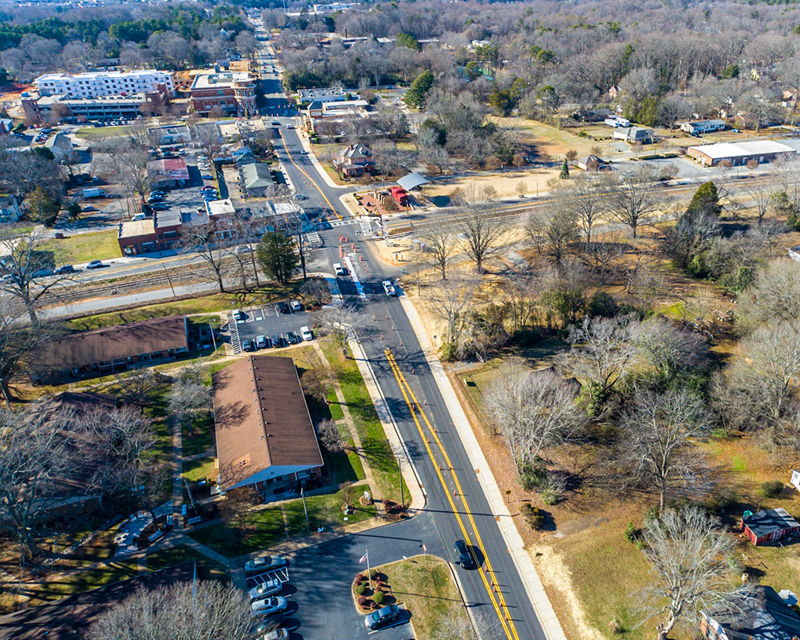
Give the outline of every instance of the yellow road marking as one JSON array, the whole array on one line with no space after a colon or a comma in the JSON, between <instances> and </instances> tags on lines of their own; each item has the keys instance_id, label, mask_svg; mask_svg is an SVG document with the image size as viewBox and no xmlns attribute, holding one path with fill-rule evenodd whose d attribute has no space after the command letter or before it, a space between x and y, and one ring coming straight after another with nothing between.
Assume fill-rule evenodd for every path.
<instances>
[{"instance_id":1,"label":"yellow road marking","mask_svg":"<svg viewBox=\"0 0 800 640\"><path fill-rule=\"evenodd\" d=\"M470 510L467 504L453 467L436 433L422 410L411 389L400 370L390 350L386 348L385 353L406 402L433 464L436 468L437 474L467 544L470 544L470 537L448 488L440 468L437 463L429 442L417 417L417 411L422 416L429 429L434 436L443 455L455 482L457 490L471 523L478 545L482 552L488 569L492 579L491 585L487 579L485 574L477 564L481 577L508 639L520 640L517 633L501 590L497 584L496 578L487 553ZM492 588L494 584L500 602L499 606ZM505 608L505 617L502 613Z\"/></svg>"},{"instance_id":2,"label":"yellow road marking","mask_svg":"<svg viewBox=\"0 0 800 640\"><path fill-rule=\"evenodd\" d=\"M337 212L335 208L330 202L321 189L305 170L300 167L294 160L289 150L283 137L282 132L279 127L278 132L287 155L292 163L302 174L306 176L314 187L318 190L320 194L329 206L335 215L341 220L342 216Z\"/></svg>"}]
</instances>

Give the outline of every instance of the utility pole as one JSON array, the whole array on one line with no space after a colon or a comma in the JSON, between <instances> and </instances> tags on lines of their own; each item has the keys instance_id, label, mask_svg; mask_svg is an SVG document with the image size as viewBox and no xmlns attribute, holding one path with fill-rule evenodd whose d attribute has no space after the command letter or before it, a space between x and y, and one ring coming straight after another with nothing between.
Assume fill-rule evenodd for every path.
<instances>
[{"instance_id":1,"label":"utility pole","mask_svg":"<svg viewBox=\"0 0 800 640\"><path fill-rule=\"evenodd\" d=\"M172 292L174 297L177 297L176 292L175 292L171 278L164 264L162 262L162 267L167 278Z\"/></svg>"},{"instance_id":2,"label":"utility pole","mask_svg":"<svg viewBox=\"0 0 800 640\"><path fill-rule=\"evenodd\" d=\"M310 525L308 515L306 502L304 492L304 488L301 484L300 493L301 491L301 496L304 508L305 516L307 526L307 530L310 534Z\"/></svg>"}]
</instances>

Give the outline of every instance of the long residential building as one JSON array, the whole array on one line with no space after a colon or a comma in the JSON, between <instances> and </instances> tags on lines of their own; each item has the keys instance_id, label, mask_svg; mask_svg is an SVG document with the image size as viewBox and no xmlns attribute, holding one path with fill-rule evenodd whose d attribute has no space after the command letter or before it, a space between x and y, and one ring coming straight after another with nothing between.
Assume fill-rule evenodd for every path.
<instances>
[{"instance_id":1,"label":"long residential building","mask_svg":"<svg viewBox=\"0 0 800 640\"><path fill-rule=\"evenodd\" d=\"M65 95L70 98L78 98L83 99L110 96L118 96L156 91L160 85L164 85L171 95L174 91L174 85L171 72L166 71L144 70L135 70L127 72L112 71L106 72L89 72L72 75L64 73L48 74L39 77L33 82L41 96L60 95Z\"/></svg>"},{"instance_id":2,"label":"long residential building","mask_svg":"<svg viewBox=\"0 0 800 640\"><path fill-rule=\"evenodd\" d=\"M34 123L52 115L61 120L72 121L80 119L105 121L120 118L133 119L141 115L146 116L158 115L164 105L169 103L170 96L163 86L164 91L156 91L119 96L111 96L92 98L71 98L65 95L50 95L33 98L23 98L21 102L26 118Z\"/></svg>"}]
</instances>

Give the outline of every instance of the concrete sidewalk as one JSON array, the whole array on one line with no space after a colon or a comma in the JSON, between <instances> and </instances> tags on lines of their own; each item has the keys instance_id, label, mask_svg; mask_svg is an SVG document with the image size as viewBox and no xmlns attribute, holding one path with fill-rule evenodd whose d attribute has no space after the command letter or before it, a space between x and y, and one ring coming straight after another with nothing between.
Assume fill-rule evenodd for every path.
<instances>
[{"instance_id":1,"label":"concrete sidewalk","mask_svg":"<svg viewBox=\"0 0 800 640\"><path fill-rule=\"evenodd\" d=\"M518 532L495 479L449 379L446 374L423 322L411 300L402 294L399 298L422 348L435 380L449 411L493 514L498 517L498 526L541 624L549 640L566 640L566 636L549 600L531 559Z\"/></svg>"}]
</instances>

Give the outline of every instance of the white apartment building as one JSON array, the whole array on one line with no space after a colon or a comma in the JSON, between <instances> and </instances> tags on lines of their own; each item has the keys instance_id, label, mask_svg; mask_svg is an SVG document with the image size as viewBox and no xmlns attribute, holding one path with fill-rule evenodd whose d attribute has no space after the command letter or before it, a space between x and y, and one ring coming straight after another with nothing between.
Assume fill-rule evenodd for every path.
<instances>
[{"instance_id":1,"label":"white apartment building","mask_svg":"<svg viewBox=\"0 0 800 640\"><path fill-rule=\"evenodd\" d=\"M44 96L55 95L65 95L71 98L84 99L128 94L145 93L155 91L159 84L165 84L170 94L174 91L174 85L171 73L166 71L144 70L135 70L128 72L89 72L72 75L64 73L42 75L34 81L40 95Z\"/></svg>"}]
</instances>

